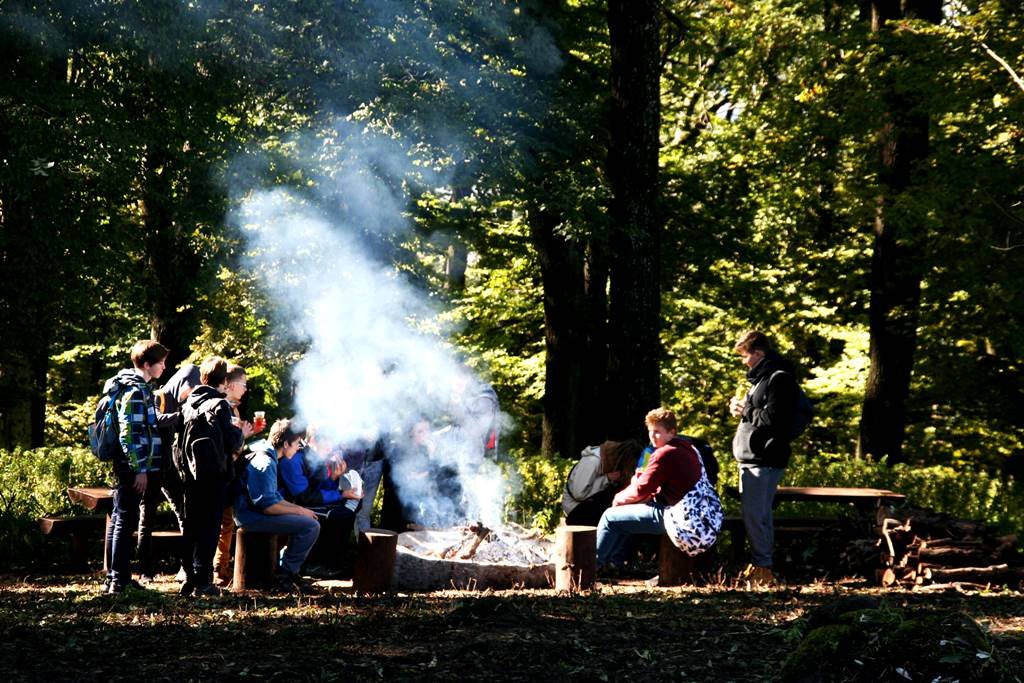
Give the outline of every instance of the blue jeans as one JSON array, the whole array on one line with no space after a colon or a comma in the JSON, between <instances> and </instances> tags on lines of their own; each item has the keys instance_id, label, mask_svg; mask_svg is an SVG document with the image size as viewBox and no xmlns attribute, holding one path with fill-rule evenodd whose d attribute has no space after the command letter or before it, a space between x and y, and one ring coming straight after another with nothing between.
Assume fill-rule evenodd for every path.
<instances>
[{"instance_id":1,"label":"blue jeans","mask_svg":"<svg viewBox=\"0 0 1024 683\"><path fill-rule=\"evenodd\" d=\"M365 462L360 473L363 484L363 493L362 506L356 514L356 531L363 532L373 527L370 517L376 495L382 478L383 460Z\"/></svg>"},{"instance_id":2,"label":"blue jeans","mask_svg":"<svg viewBox=\"0 0 1024 683\"><path fill-rule=\"evenodd\" d=\"M110 550L110 557L108 563L108 576L112 583L123 586L131 580L131 562L135 549L133 534L138 527L139 511L142 495L134 490L134 473L125 475L117 474L118 484L114 491L111 519L107 532L108 546Z\"/></svg>"},{"instance_id":3,"label":"blue jeans","mask_svg":"<svg viewBox=\"0 0 1024 683\"><path fill-rule=\"evenodd\" d=\"M320 525L318 521L297 514L270 515L249 511L245 511L239 516L237 506L235 520L240 527L253 532L288 535L288 542L282 552L280 560L280 570L288 575L298 573L320 533Z\"/></svg>"},{"instance_id":4,"label":"blue jeans","mask_svg":"<svg viewBox=\"0 0 1024 683\"><path fill-rule=\"evenodd\" d=\"M659 535L665 533L663 518L665 506L655 503L616 506L605 510L598 525L597 538L597 566L618 566L623 563L631 546L631 536L640 534L651 535Z\"/></svg>"},{"instance_id":5,"label":"blue jeans","mask_svg":"<svg viewBox=\"0 0 1024 683\"><path fill-rule=\"evenodd\" d=\"M739 466L742 515L746 532L751 548L751 563L759 567L771 567L774 544L774 532L772 508L775 492L784 473L784 468L748 465Z\"/></svg>"}]
</instances>

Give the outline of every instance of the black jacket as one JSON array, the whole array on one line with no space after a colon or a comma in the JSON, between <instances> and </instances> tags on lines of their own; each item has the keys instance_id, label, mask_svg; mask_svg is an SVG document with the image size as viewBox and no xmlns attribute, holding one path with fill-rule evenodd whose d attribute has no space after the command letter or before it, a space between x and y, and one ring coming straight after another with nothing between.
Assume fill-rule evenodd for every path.
<instances>
[{"instance_id":1,"label":"black jacket","mask_svg":"<svg viewBox=\"0 0 1024 683\"><path fill-rule=\"evenodd\" d=\"M748 372L747 377L752 386L747 395L746 406L733 440L733 454L738 463L776 467L786 467L791 454L789 434L793 421L799 391L791 364L775 352L769 352L760 363Z\"/></svg>"},{"instance_id":2,"label":"black jacket","mask_svg":"<svg viewBox=\"0 0 1024 683\"><path fill-rule=\"evenodd\" d=\"M187 422L191 419L198 419L198 414L211 410L222 442L216 453L208 453L213 462L198 463L207 472L216 471L224 481L230 481L233 473L233 455L241 449L244 443L242 431L231 423L232 410L223 393L212 387L200 384L189 396L182 411L183 429L187 427Z\"/></svg>"}]
</instances>

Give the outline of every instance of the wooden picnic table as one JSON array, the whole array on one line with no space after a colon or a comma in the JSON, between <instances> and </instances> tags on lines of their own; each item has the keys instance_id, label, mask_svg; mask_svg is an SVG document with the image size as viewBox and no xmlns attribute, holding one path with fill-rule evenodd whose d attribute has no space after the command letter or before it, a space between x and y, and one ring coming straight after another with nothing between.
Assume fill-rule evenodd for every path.
<instances>
[{"instance_id":1,"label":"wooden picnic table","mask_svg":"<svg viewBox=\"0 0 1024 683\"><path fill-rule=\"evenodd\" d=\"M848 503L860 509L868 511L884 504L901 503L905 500L906 495L884 489L843 487L793 487L781 486L776 490L773 505L777 505L782 502Z\"/></svg>"},{"instance_id":2,"label":"wooden picnic table","mask_svg":"<svg viewBox=\"0 0 1024 683\"><path fill-rule=\"evenodd\" d=\"M112 510L113 502L113 490L108 487L67 487L67 494L70 500L90 510L109 514Z\"/></svg>"},{"instance_id":3,"label":"wooden picnic table","mask_svg":"<svg viewBox=\"0 0 1024 683\"><path fill-rule=\"evenodd\" d=\"M811 487L779 486L776 491L772 507L777 507L781 502L844 503L854 506L860 518L865 521L866 531L876 526L876 511L883 505L902 503L907 497L903 494L884 489L853 487ZM775 531L784 530L788 533L818 533L830 527L827 519L807 517L774 518ZM745 528L741 518L728 518L724 527L733 535L733 558L738 560L745 543ZM726 493L731 497L739 500L740 494L737 488L731 486L726 488Z\"/></svg>"}]
</instances>

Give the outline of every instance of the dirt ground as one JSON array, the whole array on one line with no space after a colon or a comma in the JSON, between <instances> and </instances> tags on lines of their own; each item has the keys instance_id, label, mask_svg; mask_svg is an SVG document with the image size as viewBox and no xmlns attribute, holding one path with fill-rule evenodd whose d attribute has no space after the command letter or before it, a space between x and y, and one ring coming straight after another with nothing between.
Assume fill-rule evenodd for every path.
<instances>
[{"instance_id":1,"label":"dirt ground","mask_svg":"<svg viewBox=\"0 0 1024 683\"><path fill-rule=\"evenodd\" d=\"M726 586L649 589L642 581L625 581L576 596L557 595L553 590L483 592L450 591L377 597L356 597L348 581L320 581L306 595L230 594L215 598L187 599L176 595L177 584L170 575L160 576L150 591L106 596L94 575L47 577L3 577L0 581L0 669L12 680L52 681L327 680L640 680L770 681L798 642L800 618L815 607L848 595L884 595L858 581L821 582L766 591L748 591ZM886 591L883 599L893 607L943 607L964 611L987 627L997 649L1017 671L1024 671L1024 601L1020 593L953 590L929 593Z\"/></svg>"}]
</instances>

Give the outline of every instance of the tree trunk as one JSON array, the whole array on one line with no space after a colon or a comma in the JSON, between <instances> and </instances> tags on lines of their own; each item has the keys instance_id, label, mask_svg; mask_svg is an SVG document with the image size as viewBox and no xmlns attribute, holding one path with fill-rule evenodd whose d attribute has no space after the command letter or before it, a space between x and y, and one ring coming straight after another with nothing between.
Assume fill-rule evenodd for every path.
<instances>
[{"instance_id":1,"label":"tree trunk","mask_svg":"<svg viewBox=\"0 0 1024 683\"><path fill-rule=\"evenodd\" d=\"M880 194L877 198L870 288L871 292L869 318L871 363L862 410L858 455L887 456L890 463L905 461L902 449L908 396L914 357L923 271L921 228L912 216L894 214L892 208L899 195L910 190L915 169L928 155L929 127L928 115L919 111L920 95L890 83L883 84L883 97L886 109L879 135L880 157L879 176ZM872 4L872 29L885 44L887 59L905 59L894 36L885 35L889 22L900 18L920 18L936 23L941 20L941 0L894 0L875 0Z\"/></svg>"},{"instance_id":2,"label":"tree trunk","mask_svg":"<svg viewBox=\"0 0 1024 683\"><path fill-rule=\"evenodd\" d=\"M660 3L654 0L609 0L608 11L611 51L611 92L608 176L612 190L610 255L609 348L606 425L612 439L641 434L644 414L659 404L660 251L661 223L658 208L659 189L658 166L660 112L660 52L659 47Z\"/></svg>"},{"instance_id":3,"label":"tree trunk","mask_svg":"<svg viewBox=\"0 0 1024 683\"><path fill-rule=\"evenodd\" d=\"M597 332L603 324L603 306L599 310L588 287L588 252L586 245L556 233L558 218L539 208L532 208L528 216L532 239L540 265L544 299L546 359L542 451L545 455L560 454L565 457L573 457L586 445L601 439L599 420L595 419L595 398L600 395L599 383L605 369L594 360L603 357L603 349L591 347L599 338Z\"/></svg>"},{"instance_id":4,"label":"tree trunk","mask_svg":"<svg viewBox=\"0 0 1024 683\"><path fill-rule=\"evenodd\" d=\"M189 355L191 342L195 333L196 282L199 275L198 258L175 218L170 156L156 144L147 149L143 181L142 202L147 251L147 260L155 279L150 301L151 337L169 349L167 367L170 372Z\"/></svg>"}]
</instances>

